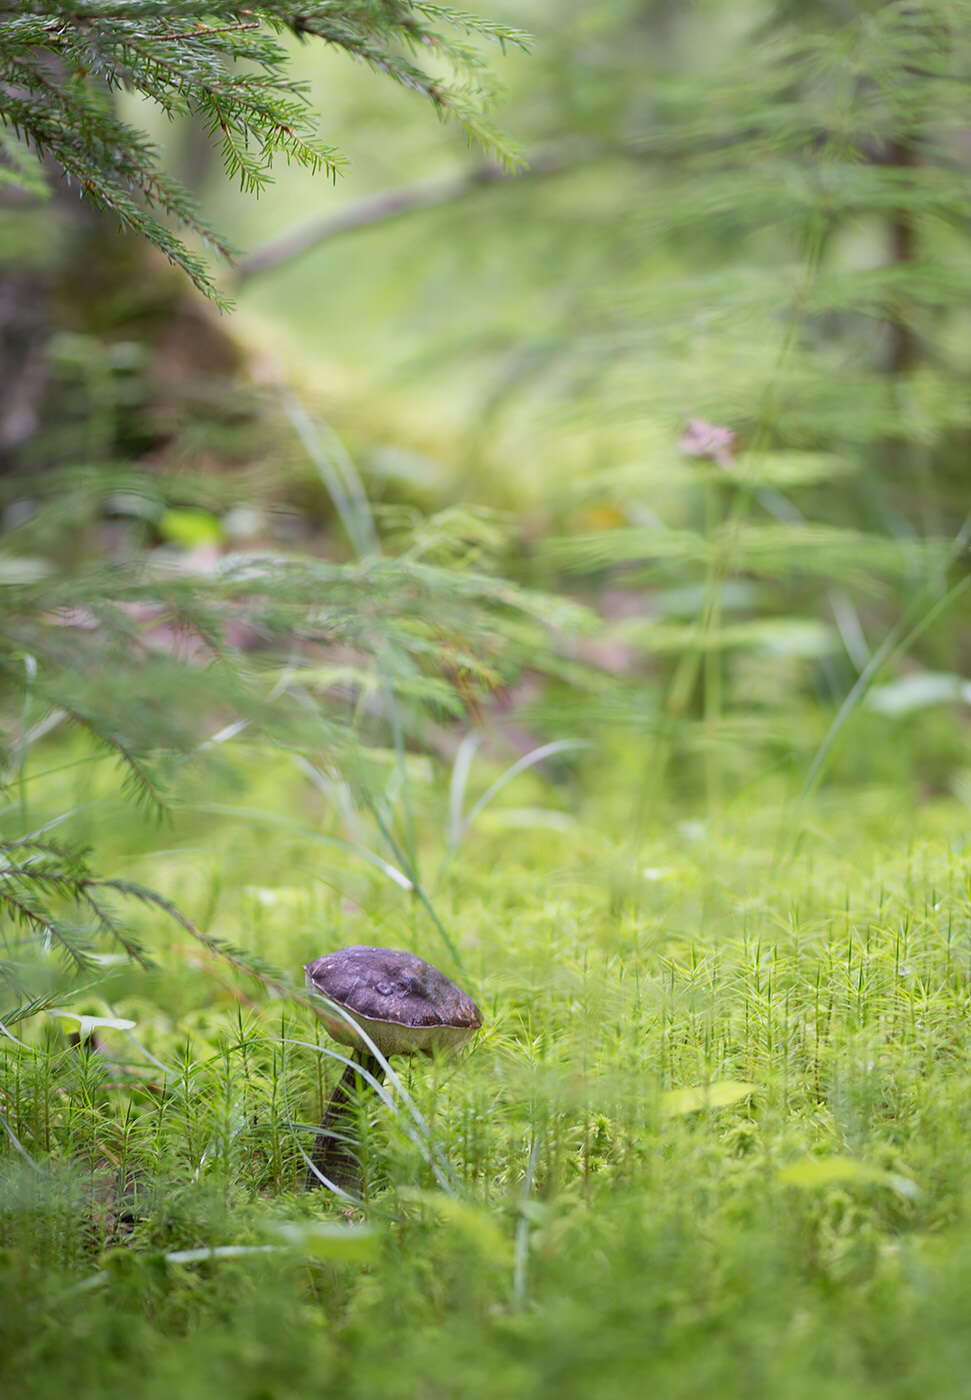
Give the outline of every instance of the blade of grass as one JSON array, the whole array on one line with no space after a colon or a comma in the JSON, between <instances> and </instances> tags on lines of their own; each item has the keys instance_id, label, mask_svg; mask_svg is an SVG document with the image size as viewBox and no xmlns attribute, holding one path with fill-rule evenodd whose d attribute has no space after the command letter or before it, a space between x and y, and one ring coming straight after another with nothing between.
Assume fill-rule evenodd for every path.
<instances>
[{"instance_id":1,"label":"blade of grass","mask_svg":"<svg viewBox=\"0 0 971 1400\"><path fill-rule=\"evenodd\" d=\"M881 669L890 659L903 654L946 609L971 586L971 576L966 576L945 592L913 625L909 626L915 614L927 599L923 594L902 616L870 658L842 703L812 761L796 804L797 811L814 790L825 768L826 762L841 732L862 701Z\"/></svg>"},{"instance_id":2,"label":"blade of grass","mask_svg":"<svg viewBox=\"0 0 971 1400\"><path fill-rule=\"evenodd\" d=\"M411 892L414 888L412 881L400 870L367 848L320 832L308 825L273 813L221 804L189 804L183 810L206 812L217 815L232 816L250 821L279 827L290 831L294 834L340 849L369 863L402 889Z\"/></svg>"},{"instance_id":3,"label":"blade of grass","mask_svg":"<svg viewBox=\"0 0 971 1400\"><path fill-rule=\"evenodd\" d=\"M566 739L542 745L531 751L515 763L498 778L475 804L462 824L460 839L469 828L476 817L492 799L515 777L520 773L557 753L591 747L589 741L572 739Z\"/></svg>"},{"instance_id":4,"label":"blade of grass","mask_svg":"<svg viewBox=\"0 0 971 1400\"><path fill-rule=\"evenodd\" d=\"M454 848L461 839L462 829L462 815L468 778L475 753L481 742L481 735L471 730L461 741L454 760L450 784L448 830L447 840L449 849Z\"/></svg>"},{"instance_id":5,"label":"blade of grass","mask_svg":"<svg viewBox=\"0 0 971 1400\"><path fill-rule=\"evenodd\" d=\"M535 1135L532 1142L519 1204L520 1208L516 1229L514 1252L513 1298L516 1309L523 1309L527 1299L527 1278L530 1222L523 1208L530 1199L540 1145L540 1137Z\"/></svg>"}]
</instances>

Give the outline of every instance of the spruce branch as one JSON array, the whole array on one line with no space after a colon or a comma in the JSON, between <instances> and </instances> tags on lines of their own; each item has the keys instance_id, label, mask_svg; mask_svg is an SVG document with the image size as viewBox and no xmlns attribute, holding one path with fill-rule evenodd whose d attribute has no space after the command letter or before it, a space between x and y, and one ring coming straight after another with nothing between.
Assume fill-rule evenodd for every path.
<instances>
[{"instance_id":1,"label":"spruce branch","mask_svg":"<svg viewBox=\"0 0 971 1400\"><path fill-rule=\"evenodd\" d=\"M198 112L220 150L225 169L251 194L266 189L278 156L335 179L345 162L341 153L319 140L306 84L293 78L280 36L289 30L339 49L429 101L440 117L457 120L471 138L511 169L519 157L483 116L494 94L481 53L457 34L526 47L526 35L458 11L399 0L371 0L335 7L330 0L308 0L294 17L292 3L274 0L243 8L229 0L164 5L154 0L29 0L15 8L0 4L0 181L37 193L39 171L17 153L21 147L52 163L96 205L115 214L124 226L151 242L202 291L220 301L206 265L169 224L230 259L232 248L206 224L188 193L162 173L159 153L145 137L113 112L111 96L121 90L147 97L171 117ZM422 62L427 54L437 59L434 74ZM441 61L452 70L449 80L439 75Z\"/></svg>"}]
</instances>

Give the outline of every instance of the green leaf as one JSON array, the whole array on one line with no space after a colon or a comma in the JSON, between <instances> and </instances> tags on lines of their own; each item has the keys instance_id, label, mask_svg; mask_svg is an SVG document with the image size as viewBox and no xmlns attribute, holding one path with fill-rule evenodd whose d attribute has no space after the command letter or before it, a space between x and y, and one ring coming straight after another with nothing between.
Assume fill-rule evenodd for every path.
<instances>
[{"instance_id":1,"label":"green leaf","mask_svg":"<svg viewBox=\"0 0 971 1400\"><path fill-rule=\"evenodd\" d=\"M768 617L730 623L719 627L699 628L693 623L676 623L640 618L626 620L606 629L607 635L649 653L675 653L687 650L720 650L751 649L765 655L813 658L830 654L838 648L839 640L836 631L815 619L792 617Z\"/></svg>"},{"instance_id":2,"label":"green leaf","mask_svg":"<svg viewBox=\"0 0 971 1400\"><path fill-rule=\"evenodd\" d=\"M0 585L31 584L49 576L53 571L52 565L45 559L29 556L9 556L0 556Z\"/></svg>"},{"instance_id":3,"label":"green leaf","mask_svg":"<svg viewBox=\"0 0 971 1400\"><path fill-rule=\"evenodd\" d=\"M120 1018L81 1014L65 1009L55 1009L48 1010L48 1015L78 1022L78 1033L82 1040L88 1037L95 1029L108 1029L129 1030L135 1028L136 1022L125 1018Z\"/></svg>"},{"instance_id":4,"label":"green leaf","mask_svg":"<svg viewBox=\"0 0 971 1400\"><path fill-rule=\"evenodd\" d=\"M282 1246L239 1245L227 1245L225 1246L203 1247L167 1252L163 1257L166 1263L174 1263L183 1264L231 1258L236 1258L260 1254L283 1252Z\"/></svg>"},{"instance_id":5,"label":"green leaf","mask_svg":"<svg viewBox=\"0 0 971 1400\"><path fill-rule=\"evenodd\" d=\"M867 708L891 717L906 715L916 710L940 704L960 702L971 705L971 682L960 676L948 673L922 671L906 675L871 690L865 702Z\"/></svg>"},{"instance_id":6,"label":"green leaf","mask_svg":"<svg viewBox=\"0 0 971 1400\"><path fill-rule=\"evenodd\" d=\"M758 1088L754 1083L726 1080L703 1086L679 1088L665 1092L661 1098L661 1112L666 1117L683 1116L697 1111L723 1108L747 1099Z\"/></svg>"},{"instance_id":7,"label":"green leaf","mask_svg":"<svg viewBox=\"0 0 971 1400\"><path fill-rule=\"evenodd\" d=\"M786 487L807 485L848 474L857 469L857 464L832 454L793 451L779 453L753 452L743 454L732 469L732 477L749 485L759 484Z\"/></svg>"},{"instance_id":8,"label":"green leaf","mask_svg":"<svg viewBox=\"0 0 971 1400\"><path fill-rule=\"evenodd\" d=\"M482 1256L503 1267L512 1266L512 1246L490 1213L475 1205L438 1192L411 1188L401 1188L398 1193L403 1200L421 1204L461 1235Z\"/></svg>"},{"instance_id":9,"label":"green leaf","mask_svg":"<svg viewBox=\"0 0 971 1400\"><path fill-rule=\"evenodd\" d=\"M372 1225L355 1225L321 1221L278 1221L264 1221L263 1229L290 1248L317 1258L350 1263L368 1263L376 1257L380 1239L379 1231Z\"/></svg>"},{"instance_id":10,"label":"green leaf","mask_svg":"<svg viewBox=\"0 0 971 1400\"><path fill-rule=\"evenodd\" d=\"M163 513L158 523L158 529L163 538L174 544L190 550L221 542L223 538L222 526L219 520L208 512L197 509L183 508L170 508Z\"/></svg>"},{"instance_id":11,"label":"green leaf","mask_svg":"<svg viewBox=\"0 0 971 1400\"><path fill-rule=\"evenodd\" d=\"M921 1194L919 1186L910 1178L875 1167L851 1158L833 1156L799 1160L779 1171L779 1180L786 1184L808 1189L823 1187L836 1183L854 1183L877 1184L887 1187L907 1199L914 1199Z\"/></svg>"}]
</instances>

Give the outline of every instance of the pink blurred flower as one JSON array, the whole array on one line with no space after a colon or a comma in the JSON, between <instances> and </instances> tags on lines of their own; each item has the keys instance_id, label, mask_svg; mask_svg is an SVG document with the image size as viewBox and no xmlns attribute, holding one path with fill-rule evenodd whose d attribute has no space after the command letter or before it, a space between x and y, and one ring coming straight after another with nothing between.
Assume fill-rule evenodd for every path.
<instances>
[{"instance_id":1,"label":"pink blurred flower","mask_svg":"<svg viewBox=\"0 0 971 1400\"><path fill-rule=\"evenodd\" d=\"M679 444L680 451L687 455L704 458L714 461L725 470L730 470L734 462L733 449L736 442L736 434L726 427L709 423L703 420L692 419L688 421Z\"/></svg>"}]
</instances>

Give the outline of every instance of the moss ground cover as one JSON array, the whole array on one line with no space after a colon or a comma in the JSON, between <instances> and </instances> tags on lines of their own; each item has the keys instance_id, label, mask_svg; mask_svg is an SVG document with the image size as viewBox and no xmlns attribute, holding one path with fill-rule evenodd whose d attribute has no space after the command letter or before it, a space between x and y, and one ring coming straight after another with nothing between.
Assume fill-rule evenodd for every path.
<instances>
[{"instance_id":1,"label":"moss ground cover","mask_svg":"<svg viewBox=\"0 0 971 1400\"><path fill-rule=\"evenodd\" d=\"M4 1130L0 1376L6 1394L208 1395L223 1386L242 1396L624 1395L645 1384L663 1394L962 1395L971 1246L966 1165L971 925L964 808L945 800L909 809L900 787L831 789L786 820L778 794L744 798L704 821L673 820L639 836L632 821L634 755L579 754L567 785L524 772L482 814L431 890L433 908L460 955L460 969L426 910L377 870L312 839L326 829L308 784L254 771L251 797L265 819L179 813L171 830L103 818L118 871L162 889L202 926L292 976L318 951L360 940L412 948L462 979L482 1006L487 1023L468 1056L404 1066L391 1098L361 1120L366 1196L359 1210L301 1188L311 1129L340 1067L312 1013L219 961L156 910L136 916L156 968L146 975L103 953L83 988L57 1002L57 961L39 956L29 972L49 1009L7 1027L0 1067ZM419 772L411 791L423 864L433 871L443 856L447 782ZM50 764L30 784L39 815L92 765ZM273 812L308 829L267 838Z\"/></svg>"}]
</instances>

